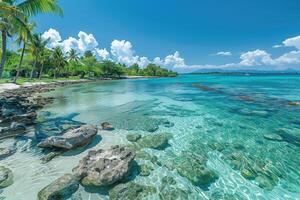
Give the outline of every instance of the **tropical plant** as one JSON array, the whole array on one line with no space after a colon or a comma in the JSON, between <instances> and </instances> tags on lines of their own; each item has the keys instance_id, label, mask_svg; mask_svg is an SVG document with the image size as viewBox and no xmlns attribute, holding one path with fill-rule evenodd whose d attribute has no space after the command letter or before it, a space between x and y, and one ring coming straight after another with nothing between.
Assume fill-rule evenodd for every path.
<instances>
[{"instance_id":1,"label":"tropical plant","mask_svg":"<svg viewBox=\"0 0 300 200\"><path fill-rule=\"evenodd\" d=\"M79 62L80 58L79 59L79 54L77 53L75 49L71 49L68 53L68 61L71 62Z\"/></svg>"},{"instance_id":2,"label":"tropical plant","mask_svg":"<svg viewBox=\"0 0 300 200\"><path fill-rule=\"evenodd\" d=\"M38 62L39 56L40 58L40 53L45 49L47 44L49 40L44 40L41 35L42 34L33 34L32 36L31 43L29 45L29 50L34 58L34 63L32 67L32 69L30 75L30 79L34 78L33 77L34 70L36 70L36 66Z\"/></svg>"},{"instance_id":3,"label":"tropical plant","mask_svg":"<svg viewBox=\"0 0 300 200\"><path fill-rule=\"evenodd\" d=\"M20 26L18 32L18 37L16 41L19 46L23 45L21 52L21 55L19 63L16 74L13 80L13 83L17 83L16 82L19 76L22 65L25 52L26 48L26 44L32 39L31 33L33 30L35 26L35 23L30 23L29 24L27 19L25 19L26 26Z\"/></svg>"},{"instance_id":4,"label":"tropical plant","mask_svg":"<svg viewBox=\"0 0 300 200\"><path fill-rule=\"evenodd\" d=\"M57 73L61 72L62 70L68 63L66 58L60 47L55 47L57 48L54 48L52 56L52 60L54 65L56 66L54 66L53 77L55 78L57 77Z\"/></svg>"},{"instance_id":5,"label":"tropical plant","mask_svg":"<svg viewBox=\"0 0 300 200\"><path fill-rule=\"evenodd\" d=\"M26 30L26 24L25 22L26 18L37 15L39 13L54 13L62 15L62 10L59 6L57 0L0 0L0 28L2 39L2 48L1 46L2 51L0 67L0 79L2 76L2 74L6 60L7 36L11 36L14 31L19 29L19 27L24 27Z\"/></svg>"}]
</instances>

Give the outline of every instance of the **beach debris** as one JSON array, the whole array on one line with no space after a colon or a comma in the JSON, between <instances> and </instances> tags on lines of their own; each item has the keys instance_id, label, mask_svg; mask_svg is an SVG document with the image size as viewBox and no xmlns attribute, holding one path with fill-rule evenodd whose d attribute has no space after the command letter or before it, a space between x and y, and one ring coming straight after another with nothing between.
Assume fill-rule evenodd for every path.
<instances>
[{"instance_id":1,"label":"beach debris","mask_svg":"<svg viewBox=\"0 0 300 200\"><path fill-rule=\"evenodd\" d=\"M104 150L102 149L89 151L87 156L82 159L79 163L78 166L73 169L73 173L81 180L82 185L93 186L109 186L125 178L129 175L134 160L135 154L133 151L127 148L118 146L114 146L110 149Z\"/></svg>"},{"instance_id":2,"label":"beach debris","mask_svg":"<svg viewBox=\"0 0 300 200\"><path fill-rule=\"evenodd\" d=\"M79 186L79 183L75 176L74 176L70 174L66 174L61 177L57 179L51 183L47 186L42 189L42 190L38 192L38 200L50 200L67 199L71 197L73 193L74 193L78 190Z\"/></svg>"},{"instance_id":3,"label":"beach debris","mask_svg":"<svg viewBox=\"0 0 300 200\"><path fill-rule=\"evenodd\" d=\"M73 149L77 147L84 146L90 143L92 140L96 135L98 131L97 127L93 125L84 125L79 128L70 130L61 136L52 136L39 143L37 146L43 148L56 148L68 150Z\"/></svg>"}]
</instances>

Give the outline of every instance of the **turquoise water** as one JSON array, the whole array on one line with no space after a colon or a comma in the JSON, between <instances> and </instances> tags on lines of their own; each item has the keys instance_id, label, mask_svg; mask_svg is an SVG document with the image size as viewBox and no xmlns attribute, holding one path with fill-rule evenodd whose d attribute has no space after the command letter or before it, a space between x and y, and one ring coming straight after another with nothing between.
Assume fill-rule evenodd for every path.
<instances>
[{"instance_id":1,"label":"turquoise water","mask_svg":"<svg viewBox=\"0 0 300 200\"><path fill-rule=\"evenodd\" d=\"M150 154L158 157L159 164L141 159L137 159L138 164L145 163L155 168L148 177L137 176L134 181L145 185L149 185L157 188L157 193L147 197L147 199L158 199L162 186L162 178L166 176L171 177L176 180L176 184L170 187L187 194L187 199L288 199L300 199L300 107L288 106L288 101L300 101L300 76L286 75L182 75L176 78L145 79L131 80L107 81L77 85L60 88L50 94L59 97L54 104L45 108L40 112L40 116L59 122L68 120L99 125L103 121L111 122L117 128L112 132L104 131L99 132L102 138L94 142L89 149L107 148L115 144L129 144L125 137L129 133L139 133L143 135L162 133L171 133L173 137L169 142L170 146L163 150L145 150ZM0 145L17 146L19 152L0 162L14 170L15 183L2 191L0 195L9 200L35 199L38 191L49 183L63 174L70 171L87 152L88 148L80 152L73 152L59 157L46 164L42 164L40 160L43 154L35 145L39 140L56 133L43 129L43 124L38 124L31 133L16 140L8 140ZM217 178L208 184L196 184L180 173L171 163L178 160L191 159L199 156L205 160L204 165L207 170L215 171ZM97 190L91 191L81 187L76 194L84 199L95 200L101 198L107 199L107 195ZM281 136L282 141L267 140L264 135ZM250 176L245 176L245 170L252 172Z\"/></svg>"}]
</instances>

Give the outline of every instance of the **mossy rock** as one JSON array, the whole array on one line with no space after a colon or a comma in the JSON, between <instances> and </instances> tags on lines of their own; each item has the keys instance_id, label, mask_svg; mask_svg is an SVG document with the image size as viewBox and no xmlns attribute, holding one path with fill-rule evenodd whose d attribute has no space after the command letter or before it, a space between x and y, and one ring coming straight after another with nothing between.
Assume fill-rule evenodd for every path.
<instances>
[{"instance_id":1,"label":"mossy rock","mask_svg":"<svg viewBox=\"0 0 300 200\"><path fill-rule=\"evenodd\" d=\"M160 166L162 164L158 161L158 157L156 156L154 156L142 150L136 152L136 157L134 158L138 159L147 160L153 163L154 164L156 164Z\"/></svg>"},{"instance_id":2,"label":"mossy rock","mask_svg":"<svg viewBox=\"0 0 300 200\"><path fill-rule=\"evenodd\" d=\"M139 184L133 182L129 182L124 184L119 184L117 185L109 191L109 196L110 200L141 200L152 194L156 193L156 188L151 186L147 186Z\"/></svg>"},{"instance_id":3,"label":"mossy rock","mask_svg":"<svg viewBox=\"0 0 300 200\"><path fill-rule=\"evenodd\" d=\"M128 134L126 137L127 140L131 142L137 142L141 137L141 135L139 134Z\"/></svg>"},{"instance_id":4,"label":"mossy rock","mask_svg":"<svg viewBox=\"0 0 300 200\"><path fill-rule=\"evenodd\" d=\"M212 193L209 199L210 200L246 200L246 198L245 198L240 195L236 193L232 194L225 193L221 191L216 191Z\"/></svg>"},{"instance_id":5,"label":"mossy rock","mask_svg":"<svg viewBox=\"0 0 300 200\"><path fill-rule=\"evenodd\" d=\"M158 134L153 134L142 137L140 140L139 139L136 146L141 149L144 148L150 148L159 150L163 150L169 146L169 139L173 138L172 137L172 135L167 133L162 133Z\"/></svg>"},{"instance_id":6,"label":"mossy rock","mask_svg":"<svg viewBox=\"0 0 300 200\"><path fill-rule=\"evenodd\" d=\"M7 187L13 184L13 174L11 170L10 169L3 166L0 166L0 189L3 188Z\"/></svg>"},{"instance_id":7,"label":"mossy rock","mask_svg":"<svg viewBox=\"0 0 300 200\"><path fill-rule=\"evenodd\" d=\"M241 175L245 178L249 180L252 180L256 178L257 174L252 170L248 168L243 168L241 171Z\"/></svg>"},{"instance_id":8,"label":"mossy rock","mask_svg":"<svg viewBox=\"0 0 300 200\"><path fill-rule=\"evenodd\" d=\"M139 168L139 175L142 176L149 176L154 169L152 169L154 168L148 165L140 165Z\"/></svg>"},{"instance_id":9,"label":"mossy rock","mask_svg":"<svg viewBox=\"0 0 300 200\"><path fill-rule=\"evenodd\" d=\"M215 181L218 177L217 173L214 171L207 168L203 159L204 158L198 159L196 157L181 157L181 159L177 165L176 167L177 171L181 176L185 177L190 181L196 186L205 186L209 185Z\"/></svg>"},{"instance_id":10,"label":"mossy rock","mask_svg":"<svg viewBox=\"0 0 300 200\"><path fill-rule=\"evenodd\" d=\"M160 200L179 200L188 199L188 195L190 192L182 189L175 186L176 184L176 182L173 177L167 176L166 176L162 178L162 182L159 195Z\"/></svg>"},{"instance_id":11,"label":"mossy rock","mask_svg":"<svg viewBox=\"0 0 300 200\"><path fill-rule=\"evenodd\" d=\"M47 186L42 189L42 190L38 192L38 200L54 200L67 199L71 197L73 193L75 193L79 187L79 183L77 179L73 175L69 174L65 174L65 175L57 179L53 182Z\"/></svg>"}]
</instances>

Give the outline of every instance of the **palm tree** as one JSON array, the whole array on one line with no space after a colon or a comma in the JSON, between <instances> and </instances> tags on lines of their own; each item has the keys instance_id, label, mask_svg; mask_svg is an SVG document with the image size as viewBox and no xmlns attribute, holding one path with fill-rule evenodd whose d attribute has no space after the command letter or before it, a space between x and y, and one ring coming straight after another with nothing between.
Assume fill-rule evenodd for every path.
<instances>
[{"instance_id":1,"label":"palm tree","mask_svg":"<svg viewBox=\"0 0 300 200\"><path fill-rule=\"evenodd\" d=\"M54 69L54 73L53 77L56 78L57 74L57 72L59 72L64 66L68 64L66 58L63 53L60 47L55 47L57 48L54 48L52 56L53 62L55 65Z\"/></svg>"},{"instance_id":2,"label":"palm tree","mask_svg":"<svg viewBox=\"0 0 300 200\"><path fill-rule=\"evenodd\" d=\"M39 13L53 13L57 14L62 15L62 9L58 5L58 0L0 0L0 30L2 38L2 51L0 67L0 77L1 79L6 59L7 36L11 36L11 32L18 29L18 27L26 27L25 19L38 14Z\"/></svg>"},{"instance_id":3,"label":"palm tree","mask_svg":"<svg viewBox=\"0 0 300 200\"><path fill-rule=\"evenodd\" d=\"M24 56L26 47L26 43L33 38L31 38L31 33L34 27L35 27L35 23L31 23L31 24L27 22L27 18L25 21L26 25L26 27L21 26L20 28L19 26L17 42L19 46L21 46L23 42L22 53L21 51L21 56L19 64L17 68L17 72L15 77L14 78L13 83L17 83L16 82L19 76L20 70L21 69Z\"/></svg>"},{"instance_id":4,"label":"palm tree","mask_svg":"<svg viewBox=\"0 0 300 200\"><path fill-rule=\"evenodd\" d=\"M30 74L30 79L34 78L33 77L34 69L35 71L36 67L40 54L41 50L42 52L45 47L46 49L47 42L48 44L49 39L47 40L43 40L41 34L33 34L32 37L31 43L29 44L30 48L30 51L35 60Z\"/></svg>"},{"instance_id":5,"label":"palm tree","mask_svg":"<svg viewBox=\"0 0 300 200\"><path fill-rule=\"evenodd\" d=\"M75 49L71 49L68 53L68 61L71 62L69 61L73 62L77 62L75 63L79 62L80 58L79 59L79 54L77 53Z\"/></svg>"},{"instance_id":6,"label":"palm tree","mask_svg":"<svg viewBox=\"0 0 300 200\"><path fill-rule=\"evenodd\" d=\"M44 67L44 63L45 64L48 59L49 61L50 53L51 51L49 49L45 48L41 48L40 54L39 58L40 57L39 61L41 65L41 67L39 73L39 79L43 78L42 77Z\"/></svg>"}]
</instances>

